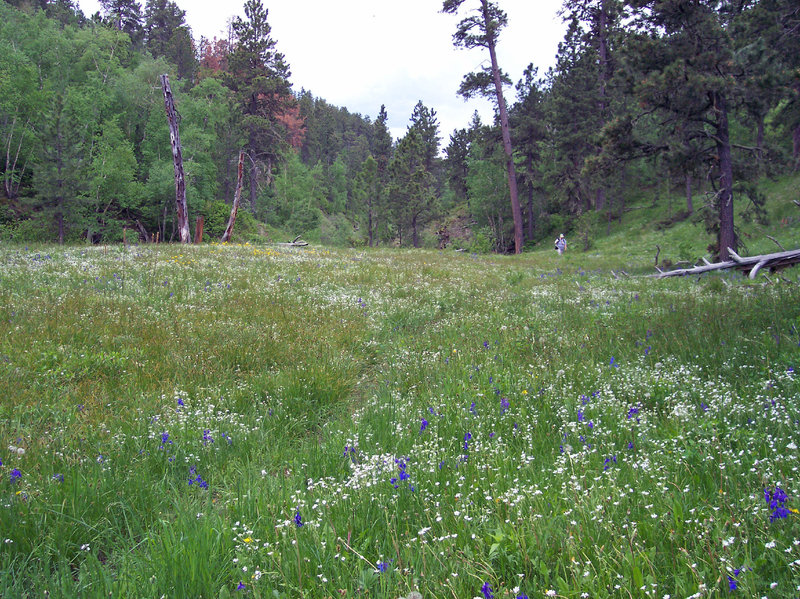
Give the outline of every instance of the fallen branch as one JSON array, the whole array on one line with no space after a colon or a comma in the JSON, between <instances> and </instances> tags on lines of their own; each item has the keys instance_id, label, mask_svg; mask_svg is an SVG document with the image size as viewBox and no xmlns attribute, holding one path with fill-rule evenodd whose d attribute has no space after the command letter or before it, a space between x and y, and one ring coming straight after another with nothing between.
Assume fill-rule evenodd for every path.
<instances>
[{"instance_id":1,"label":"fallen branch","mask_svg":"<svg viewBox=\"0 0 800 599\"><path fill-rule=\"evenodd\" d=\"M716 270L734 269L749 273L749 278L754 279L760 270L766 267L772 272L800 263L800 249L790 251L746 257L742 257L729 247L728 250L731 260L715 263L709 263L704 259L705 265L667 271L661 271L658 267L659 273L650 277L660 278L674 276L682 276L699 274Z\"/></svg>"},{"instance_id":2,"label":"fallen branch","mask_svg":"<svg viewBox=\"0 0 800 599\"><path fill-rule=\"evenodd\" d=\"M301 235L296 236L291 242L280 243L275 244L281 246L298 247L304 247L309 245L308 242L301 240Z\"/></svg>"}]
</instances>

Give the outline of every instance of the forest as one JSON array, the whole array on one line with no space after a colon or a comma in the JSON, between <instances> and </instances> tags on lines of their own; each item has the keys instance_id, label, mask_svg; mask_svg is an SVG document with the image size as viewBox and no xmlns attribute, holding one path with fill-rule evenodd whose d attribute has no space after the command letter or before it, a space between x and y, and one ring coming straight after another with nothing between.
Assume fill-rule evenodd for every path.
<instances>
[{"instance_id":1,"label":"forest","mask_svg":"<svg viewBox=\"0 0 800 599\"><path fill-rule=\"evenodd\" d=\"M170 76L179 114L189 219L204 218L204 241L218 241L227 223L237 184L237 157L245 153L242 202L234 241L273 241L295 236L331 246L461 247L478 252L518 253L562 231L581 238L589 220L620 220L632 198L649 197L655 203L684 197L673 218L705 223L711 256L722 258L739 245L733 205L748 219L764 218L761 181L794 173L800 162L800 5L794 0L564 0L561 14L567 30L551 68L544 72L531 63L521 80L513 83L494 59L494 46L508 21L499 3L486 0L445 0L440 10L465 17L454 28L453 44L488 51L487 70L465 74L458 94L494 98L495 122L482 122L477 113L467 128L441 132L435 107L417 103L403 138L391 139L385 106L376 106L375 118L334 106L290 78L291 57L280 53L262 0L246 0L243 16L231 20L227 39L194 38L178 3L167 0L101 0L102 11L86 17L72 0L5 0L0 3L0 119L2 195L0 202L0 240L17 242L100 243L178 240L174 172L159 76Z\"/></svg>"}]
</instances>

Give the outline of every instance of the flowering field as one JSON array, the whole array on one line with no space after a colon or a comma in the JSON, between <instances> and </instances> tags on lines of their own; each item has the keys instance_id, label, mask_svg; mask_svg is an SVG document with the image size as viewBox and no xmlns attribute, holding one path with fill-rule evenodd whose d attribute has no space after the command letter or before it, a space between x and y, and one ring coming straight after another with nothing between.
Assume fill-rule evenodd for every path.
<instances>
[{"instance_id":1,"label":"flowering field","mask_svg":"<svg viewBox=\"0 0 800 599\"><path fill-rule=\"evenodd\" d=\"M457 252L305 250L242 246L0 248L0 597L366 597L407 598L794 597L800 596L800 383L800 287L795 283L755 284L735 276L660 281L612 273L612 268L634 272L635 264L610 265L584 255L471 256Z\"/></svg>"}]
</instances>

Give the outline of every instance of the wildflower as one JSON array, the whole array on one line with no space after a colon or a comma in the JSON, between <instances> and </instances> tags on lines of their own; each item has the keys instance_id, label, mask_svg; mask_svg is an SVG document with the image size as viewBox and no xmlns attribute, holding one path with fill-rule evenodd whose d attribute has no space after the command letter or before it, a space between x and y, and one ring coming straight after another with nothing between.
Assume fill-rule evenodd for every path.
<instances>
[{"instance_id":1,"label":"wildflower","mask_svg":"<svg viewBox=\"0 0 800 599\"><path fill-rule=\"evenodd\" d=\"M181 407L185 405L182 399L180 398L178 398L177 400L177 404L180 408Z\"/></svg>"},{"instance_id":2,"label":"wildflower","mask_svg":"<svg viewBox=\"0 0 800 599\"><path fill-rule=\"evenodd\" d=\"M210 429L204 429L203 434L203 445L207 445L210 443L214 443L214 441L213 437L211 437L210 433Z\"/></svg>"},{"instance_id":3,"label":"wildflower","mask_svg":"<svg viewBox=\"0 0 800 599\"><path fill-rule=\"evenodd\" d=\"M429 423L428 422L425 418L422 418L421 422L420 433L424 432L427 427Z\"/></svg>"},{"instance_id":4,"label":"wildflower","mask_svg":"<svg viewBox=\"0 0 800 599\"><path fill-rule=\"evenodd\" d=\"M377 561L376 565L378 572L386 572L391 564L389 562L385 562Z\"/></svg>"},{"instance_id":5,"label":"wildflower","mask_svg":"<svg viewBox=\"0 0 800 599\"><path fill-rule=\"evenodd\" d=\"M773 493L766 489L764 491L765 500L772 511L770 518L770 522L773 522L778 519L787 518L790 512L790 510L784 506L788 498L788 497L784 491L780 487L776 487Z\"/></svg>"},{"instance_id":6,"label":"wildflower","mask_svg":"<svg viewBox=\"0 0 800 599\"><path fill-rule=\"evenodd\" d=\"M470 407L470 411L473 415L477 415L475 402L472 402Z\"/></svg>"},{"instance_id":7,"label":"wildflower","mask_svg":"<svg viewBox=\"0 0 800 599\"><path fill-rule=\"evenodd\" d=\"M59 482L63 482L64 481L64 477L63 474L62 474L58 473L60 474L55 474L52 476L52 480Z\"/></svg>"},{"instance_id":8,"label":"wildflower","mask_svg":"<svg viewBox=\"0 0 800 599\"><path fill-rule=\"evenodd\" d=\"M501 414L503 414L509 409L510 405L510 403L508 399L504 397L505 398L501 398L501 403L500 401L501 409Z\"/></svg>"},{"instance_id":9,"label":"wildflower","mask_svg":"<svg viewBox=\"0 0 800 599\"><path fill-rule=\"evenodd\" d=\"M240 581L237 586L236 590L244 590L246 587L244 583Z\"/></svg>"},{"instance_id":10,"label":"wildflower","mask_svg":"<svg viewBox=\"0 0 800 599\"><path fill-rule=\"evenodd\" d=\"M729 586L729 590L736 590L738 585L737 581L733 578L729 576L728 575Z\"/></svg>"},{"instance_id":11,"label":"wildflower","mask_svg":"<svg viewBox=\"0 0 800 599\"><path fill-rule=\"evenodd\" d=\"M465 452L468 451L468 442L471 440L472 436L470 432L467 432L464 436L464 448Z\"/></svg>"},{"instance_id":12,"label":"wildflower","mask_svg":"<svg viewBox=\"0 0 800 599\"><path fill-rule=\"evenodd\" d=\"M627 416L628 419L632 419L631 418L639 413L639 409L637 407L633 407L629 409Z\"/></svg>"},{"instance_id":13,"label":"wildflower","mask_svg":"<svg viewBox=\"0 0 800 599\"><path fill-rule=\"evenodd\" d=\"M22 473L16 468L15 468L11 471L10 476L10 482L13 483L17 482L22 476Z\"/></svg>"},{"instance_id":14,"label":"wildflower","mask_svg":"<svg viewBox=\"0 0 800 599\"><path fill-rule=\"evenodd\" d=\"M612 355L609 365L611 366L609 367L619 368L619 364L617 363L616 362L614 357Z\"/></svg>"},{"instance_id":15,"label":"wildflower","mask_svg":"<svg viewBox=\"0 0 800 599\"><path fill-rule=\"evenodd\" d=\"M481 591L486 599L493 599L494 595L492 594L492 590L488 582L485 582L481 588Z\"/></svg>"},{"instance_id":16,"label":"wildflower","mask_svg":"<svg viewBox=\"0 0 800 599\"><path fill-rule=\"evenodd\" d=\"M298 528L303 526L304 524L302 521L302 519L298 508L295 515L294 519L295 523Z\"/></svg>"},{"instance_id":17,"label":"wildflower","mask_svg":"<svg viewBox=\"0 0 800 599\"><path fill-rule=\"evenodd\" d=\"M173 444L172 440L170 440L168 432L163 432L161 435L161 443L160 447L162 447L162 448L167 444Z\"/></svg>"}]
</instances>

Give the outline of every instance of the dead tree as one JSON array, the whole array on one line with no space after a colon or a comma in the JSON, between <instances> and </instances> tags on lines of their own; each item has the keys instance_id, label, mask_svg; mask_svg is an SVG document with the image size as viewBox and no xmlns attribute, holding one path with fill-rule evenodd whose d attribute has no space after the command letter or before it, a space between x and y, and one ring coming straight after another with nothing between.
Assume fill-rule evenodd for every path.
<instances>
[{"instance_id":1,"label":"dead tree","mask_svg":"<svg viewBox=\"0 0 800 599\"><path fill-rule=\"evenodd\" d=\"M667 277L693 275L718 270L734 269L747 272L750 279L755 279L759 271L766 268L773 272L800 263L800 249L796 250L748 257L740 257L732 248L727 248L731 260L714 263L710 263L703 258L704 264L688 268L666 271L659 269L659 274L651 276L659 279Z\"/></svg>"},{"instance_id":2,"label":"dead tree","mask_svg":"<svg viewBox=\"0 0 800 599\"><path fill-rule=\"evenodd\" d=\"M240 150L238 162L237 179L237 184L230 216L226 229L221 238L221 243L230 242L232 235L235 222L237 215L240 202L243 182L243 172L244 152Z\"/></svg>"},{"instance_id":3,"label":"dead tree","mask_svg":"<svg viewBox=\"0 0 800 599\"><path fill-rule=\"evenodd\" d=\"M167 73L163 74L161 80L165 102L165 106L170 132L170 139L174 163L176 194L176 210L181 243L191 243L190 229L188 223L188 212L186 198L186 190L177 115Z\"/></svg>"}]
</instances>

